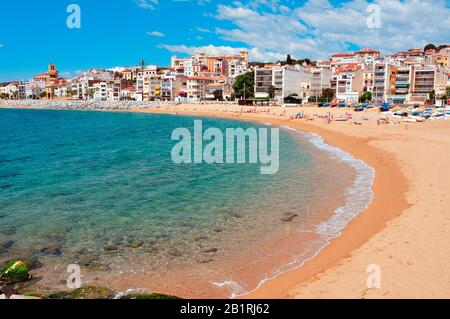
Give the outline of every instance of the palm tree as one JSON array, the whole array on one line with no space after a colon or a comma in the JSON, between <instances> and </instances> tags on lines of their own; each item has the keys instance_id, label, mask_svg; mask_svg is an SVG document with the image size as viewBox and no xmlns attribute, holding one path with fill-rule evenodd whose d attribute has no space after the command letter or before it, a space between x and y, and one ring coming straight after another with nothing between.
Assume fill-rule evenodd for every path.
<instances>
[{"instance_id":1,"label":"palm tree","mask_svg":"<svg viewBox=\"0 0 450 319\"><path fill-rule=\"evenodd\" d=\"M95 93L95 89L91 88L87 90L87 94L89 98L93 98L93 97Z\"/></svg>"}]
</instances>

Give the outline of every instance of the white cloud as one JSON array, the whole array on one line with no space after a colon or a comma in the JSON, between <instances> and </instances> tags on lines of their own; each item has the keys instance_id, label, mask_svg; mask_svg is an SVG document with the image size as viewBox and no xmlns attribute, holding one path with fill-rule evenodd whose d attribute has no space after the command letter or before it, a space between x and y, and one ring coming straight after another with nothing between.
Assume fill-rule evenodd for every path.
<instances>
[{"instance_id":1,"label":"white cloud","mask_svg":"<svg viewBox=\"0 0 450 319\"><path fill-rule=\"evenodd\" d=\"M364 0L353 0L336 7L331 5L327 0L310 0L304 6L296 9L295 13L299 19L308 25L309 32L317 39L336 44L345 50L347 42L360 47L373 47L387 53L414 47L422 47L428 43L442 43L449 41L450 27L450 9L447 1L439 0L378 0L372 3ZM378 4L381 15L381 28L367 28L367 18L370 14L366 10L370 4Z\"/></svg>"},{"instance_id":2,"label":"white cloud","mask_svg":"<svg viewBox=\"0 0 450 319\"><path fill-rule=\"evenodd\" d=\"M84 72L81 70L77 70L73 71L63 71L59 73L60 77L65 78L70 78L78 76L82 74Z\"/></svg>"},{"instance_id":3,"label":"white cloud","mask_svg":"<svg viewBox=\"0 0 450 319\"><path fill-rule=\"evenodd\" d=\"M214 31L221 39L229 42L240 43L236 49L229 46L206 46L200 47L181 45L171 45L161 46L174 52L189 53L202 50L221 51L240 50L247 47L253 60L263 60L284 58L287 53L291 54L296 58L310 57L316 59L329 57L333 53L368 47L380 50L386 54L414 47L422 47L428 43L442 44L450 42L450 1L443 0L350 0L337 4L328 0L310 0L300 5L292 1L270 0L249 0L244 3L237 1L226 4L218 4L216 13L210 16L218 20L231 22L232 27L218 27ZM378 5L381 13L381 28L369 28L366 21L372 13L367 11L368 7L373 4Z\"/></svg>"},{"instance_id":4,"label":"white cloud","mask_svg":"<svg viewBox=\"0 0 450 319\"><path fill-rule=\"evenodd\" d=\"M250 59L256 61L271 61L285 59L286 55L285 54L273 52L256 48L252 48L250 49L241 47L241 48L232 47L228 46L215 46L213 45L201 46L173 45L161 44L159 47L167 50L174 53L182 53L190 55L193 55L197 53L204 53L213 55L226 54L236 54L242 51L249 51Z\"/></svg>"},{"instance_id":5,"label":"white cloud","mask_svg":"<svg viewBox=\"0 0 450 319\"><path fill-rule=\"evenodd\" d=\"M135 0L135 1L138 5L140 7L144 9L154 10L156 5L160 4L158 0Z\"/></svg>"},{"instance_id":6,"label":"white cloud","mask_svg":"<svg viewBox=\"0 0 450 319\"><path fill-rule=\"evenodd\" d=\"M224 40L242 43L249 46L269 51L293 54L297 57L306 57L321 58L326 57L335 52L347 50L351 47L372 47L388 53L413 47L421 47L428 43L443 43L449 41L450 27L450 7L445 0L377 0L373 1L361 0L352 0L336 5L327 0L310 0L300 6L279 5L279 0L252 0L246 4L238 3L234 5L217 5L216 19L229 21L236 27L227 29L221 28L216 29L216 33ZM381 29L371 29L367 27L367 19L371 13L366 12L369 4L378 4L381 11ZM262 9L267 8L273 10L268 12Z\"/></svg>"},{"instance_id":7,"label":"white cloud","mask_svg":"<svg viewBox=\"0 0 450 319\"><path fill-rule=\"evenodd\" d=\"M147 35L155 37L165 37L165 34L161 32L157 31L153 31L151 32L147 32L146 31Z\"/></svg>"},{"instance_id":8,"label":"white cloud","mask_svg":"<svg viewBox=\"0 0 450 319\"><path fill-rule=\"evenodd\" d=\"M211 32L210 30L205 28L198 27L195 29L199 32L204 33L211 33Z\"/></svg>"}]
</instances>

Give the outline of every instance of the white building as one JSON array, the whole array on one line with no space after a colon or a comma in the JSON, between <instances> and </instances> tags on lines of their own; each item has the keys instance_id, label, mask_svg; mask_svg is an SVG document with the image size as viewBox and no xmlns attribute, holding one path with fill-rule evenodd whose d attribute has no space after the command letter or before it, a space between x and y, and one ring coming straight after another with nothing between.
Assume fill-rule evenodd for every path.
<instances>
[{"instance_id":1,"label":"white building","mask_svg":"<svg viewBox=\"0 0 450 319\"><path fill-rule=\"evenodd\" d=\"M280 66L261 68L255 69L255 98L268 98L273 89L273 98L281 102L284 98L294 94L302 96L304 92L305 83L311 83L312 73L302 67L298 66L284 65L286 66Z\"/></svg>"},{"instance_id":2,"label":"white building","mask_svg":"<svg viewBox=\"0 0 450 319\"><path fill-rule=\"evenodd\" d=\"M204 77L198 76L192 77L187 77L187 100L191 102L198 102L206 98L208 91L208 85L216 83L223 83L225 82L223 78Z\"/></svg>"},{"instance_id":3,"label":"white building","mask_svg":"<svg viewBox=\"0 0 450 319\"><path fill-rule=\"evenodd\" d=\"M93 95L93 99L97 101L106 101L108 97L108 86L107 82L103 81L99 82L97 82L93 83L93 90L95 90L94 94Z\"/></svg>"},{"instance_id":4,"label":"white building","mask_svg":"<svg viewBox=\"0 0 450 319\"><path fill-rule=\"evenodd\" d=\"M360 94L362 93L364 85L364 80L363 71L359 68L355 70L350 70L338 73L336 79L336 99L337 99L346 103L358 103Z\"/></svg>"},{"instance_id":5,"label":"white building","mask_svg":"<svg viewBox=\"0 0 450 319\"><path fill-rule=\"evenodd\" d=\"M311 82L311 96L315 97L317 98L321 96L324 89L330 88L330 84L332 76L332 72L330 68L328 67L319 67L310 69L312 75Z\"/></svg>"},{"instance_id":6,"label":"white building","mask_svg":"<svg viewBox=\"0 0 450 319\"><path fill-rule=\"evenodd\" d=\"M238 76L247 72L248 70L248 65L244 62L240 60L231 60L228 66L228 75L230 78L234 78Z\"/></svg>"},{"instance_id":7,"label":"white building","mask_svg":"<svg viewBox=\"0 0 450 319\"><path fill-rule=\"evenodd\" d=\"M9 98L18 98L19 93L19 89L16 83L9 83L8 85L1 87L0 88L0 94L6 95Z\"/></svg>"},{"instance_id":8,"label":"white building","mask_svg":"<svg viewBox=\"0 0 450 319\"><path fill-rule=\"evenodd\" d=\"M190 77L194 75L193 67L194 61L193 59L187 59L185 60L184 61L184 75L188 77Z\"/></svg>"}]
</instances>

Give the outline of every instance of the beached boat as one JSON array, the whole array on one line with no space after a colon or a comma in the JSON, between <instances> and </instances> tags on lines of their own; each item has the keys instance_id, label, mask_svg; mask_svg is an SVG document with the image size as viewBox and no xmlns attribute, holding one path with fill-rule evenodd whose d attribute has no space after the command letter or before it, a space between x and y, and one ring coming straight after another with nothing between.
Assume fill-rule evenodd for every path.
<instances>
[{"instance_id":1,"label":"beached boat","mask_svg":"<svg viewBox=\"0 0 450 319\"><path fill-rule=\"evenodd\" d=\"M433 115L433 111L431 109L427 109L423 112L422 116L426 119L432 118L430 117Z\"/></svg>"}]
</instances>

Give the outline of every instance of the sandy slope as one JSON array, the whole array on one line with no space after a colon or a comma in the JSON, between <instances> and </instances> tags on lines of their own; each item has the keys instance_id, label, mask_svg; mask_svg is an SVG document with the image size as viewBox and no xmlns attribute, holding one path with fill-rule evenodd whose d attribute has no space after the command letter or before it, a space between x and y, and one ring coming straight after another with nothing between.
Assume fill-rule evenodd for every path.
<instances>
[{"instance_id":1,"label":"sandy slope","mask_svg":"<svg viewBox=\"0 0 450 319\"><path fill-rule=\"evenodd\" d=\"M405 297L409 298L450 297L450 185L450 121L437 121L421 124L410 124L406 130L405 125L393 127L372 127L365 129L347 127L341 128L335 127L331 130L339 130L350 136L366 137L372 139L367 143L374 147L394 154L409 185L409 190L406 195L407 201L411 206L403 211L400 216L390 221L388 225L348 257L341 260L316 278L303 283L293 284L284 296L300 298L305 297L353 297L357 298L364 297ZM366 266L372 263L380 264L382 272L381 289L366 289ZM396 187L394 180L388 187Z\"/></svg>"}]
</instances>

